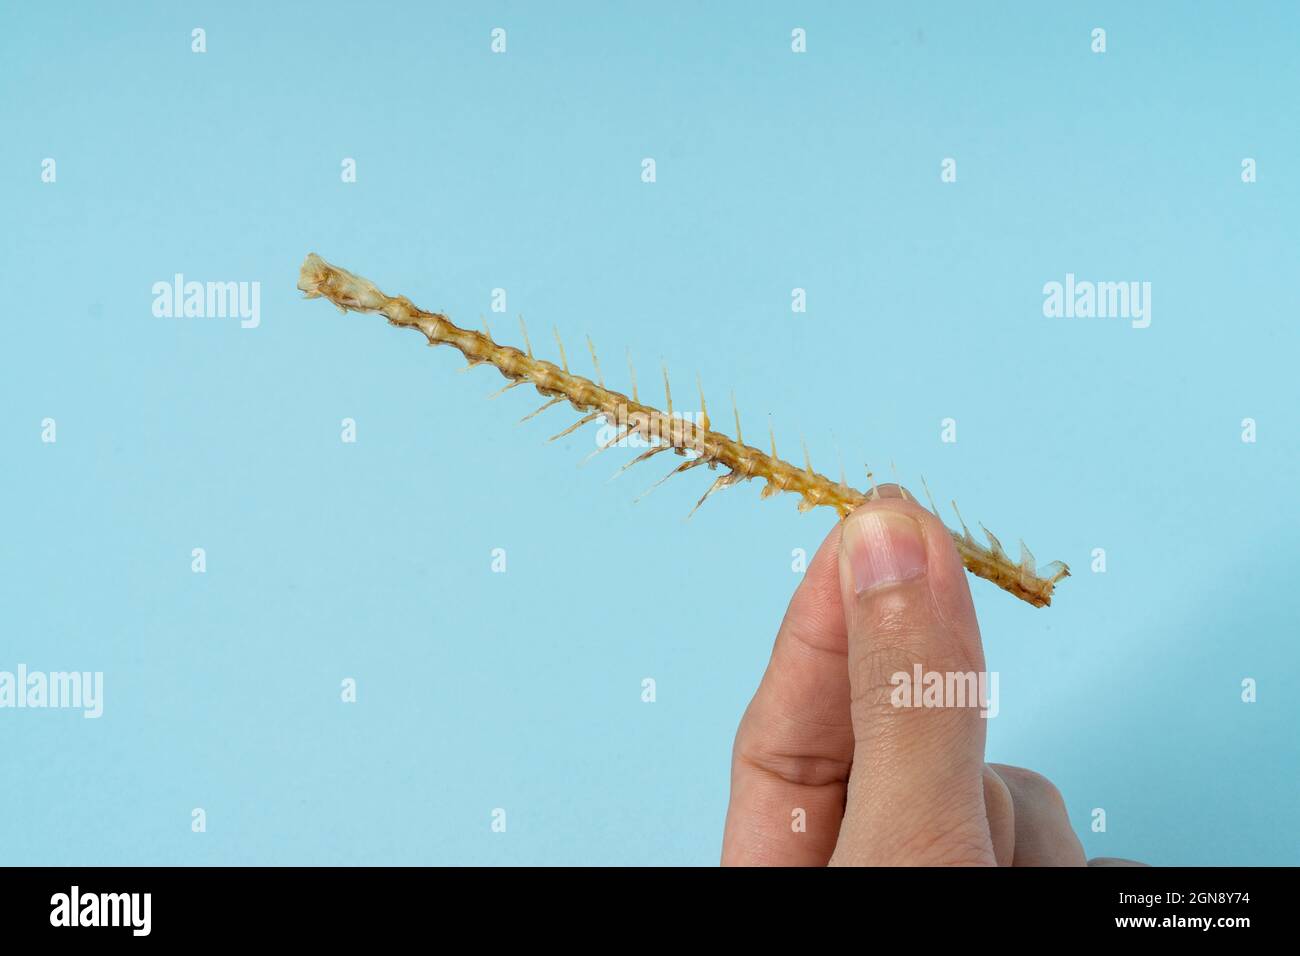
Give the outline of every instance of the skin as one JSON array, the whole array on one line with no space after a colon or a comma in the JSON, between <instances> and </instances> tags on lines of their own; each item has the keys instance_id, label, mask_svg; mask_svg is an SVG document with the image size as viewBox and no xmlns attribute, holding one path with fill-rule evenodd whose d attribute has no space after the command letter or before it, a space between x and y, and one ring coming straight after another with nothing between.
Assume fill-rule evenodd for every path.
<instances>
[{"instance_id":1,"label":"skin","mask_svg":"<svg viewBox=\"0 0 1300 956\"><path fill-rule=\"evenodd\" d=\"M741 721L733 750L731 792L722 848L723 865L1142 866L1112 857L1088 861L1072 828L1060 793L1045 777L1023 768L984 762L986 721L975 707L900 708L891 703L891 675L920 663L925 671L981 672L986 665L966 574L949 532L936 517L891 484L832 529L810 564L788 607L766 672ZM803 809L804 831L791 826L795 809Z\"/></svg>"}]
</instances>

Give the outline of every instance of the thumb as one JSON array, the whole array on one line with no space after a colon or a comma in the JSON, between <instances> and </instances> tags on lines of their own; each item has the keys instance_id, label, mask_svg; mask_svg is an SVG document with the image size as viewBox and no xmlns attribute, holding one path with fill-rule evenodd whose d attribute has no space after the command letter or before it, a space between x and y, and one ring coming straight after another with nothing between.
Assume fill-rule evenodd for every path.
<instances>
[{"instance_id":1,"label":"thumb","mask_svg":"<svg viewBox=\"0 0 1300 956\"><path fill-rule=\"evenodd\" d=\"M844 818L832 863L878 865L996 864L984 803L985 719L981 714L988 687L979 632L962 562L945 525L892 484L848 517L840 540L839 575L847 631L854 751Z\"/></svg>"}]
</instances>

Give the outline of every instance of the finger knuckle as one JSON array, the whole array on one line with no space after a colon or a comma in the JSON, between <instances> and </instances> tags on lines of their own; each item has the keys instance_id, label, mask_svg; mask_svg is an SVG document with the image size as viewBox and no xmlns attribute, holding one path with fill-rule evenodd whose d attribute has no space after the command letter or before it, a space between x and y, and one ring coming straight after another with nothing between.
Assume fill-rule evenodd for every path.
<instances>
[{"instance_id":1,"label":"finger knuckle","mask_svg":"<svg viewBox=\"0 0 1300 956\"><path fill-rule=\"evenodd\" d=\"M847 778L851 761L825 754L790 754L758 748L738 747L734 753L735 761L740 765L790 785L815 788L842 783Z\"/></svg>"},{"instance_id":2,"label":"finger knuckle","mask_svg":"<svg viewBox=\"0 0 1300 956\"><path fill-rule=\"evenodd\" d=\"M998 764L996 771L1006 781L1026 797L1063 810L1065 806L1064 798L1059 789L1046 777L1040 773L1026 768Z\"/></svg>"}]
</instances>

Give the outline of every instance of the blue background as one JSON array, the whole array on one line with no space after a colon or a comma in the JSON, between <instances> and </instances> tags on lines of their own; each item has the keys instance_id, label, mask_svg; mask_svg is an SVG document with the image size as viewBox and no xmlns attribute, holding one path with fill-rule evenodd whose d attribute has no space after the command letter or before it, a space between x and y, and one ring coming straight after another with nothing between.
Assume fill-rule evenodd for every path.
<instances>
[{"instance_id":1,"label":"blue background","mask_svg":"<svg viewBox=\"0 0 1300 956\"><path fill-rule=\"evenodd\" d=\"M794 586L791 549L813 550L835 520L742 485L682 522L707 480L692 474L631 505L667 464L605 480L631 454L615 450L579 470L597 429L545 444L569 417L513 424L537 403L520 390L488 403L501 379L378 321L299 299L296 271L310 250L472 327L503 286L510 315L492 317L499 339L519 343L514 314L525 313L538 352L553 356L552 323L581 371L590 333L612 385L626 388L625 348L636 357L643 394L659 399L658 362L672 369L678 406L689 408L697 371L722 423L734 388L751 442L774 420L780 451L795 458L802 433L819 468L862 485L862 461L958 500L966 517L1074 567L1051 610L1034 610L983 582L972 582L991 668L1001 673L1001 715L990 723L989 759L1034 767L1060 786L1089 855L1124 855L1159 864L1300 863L1296 672L1296 220L1300 211L1297 14L1293 4L711 4L7 4L0 36L3 532L0 544L0 669L104 671L105 713L0 710L3 863L714 863L718 859L733 734ZM1152 325L1044 318L1042 285L1065 277L1152 282ZM262 282L261 324L152 316L152 283L187 279ZM207 548L207 574L190 573L191 548ZM358 680L359 703L339 702L343 678ZM807 288L808 313L791 313L791 288ZM958 443L940 443L942 418L958 420ZM808 53L790 53L794 26L808 30ZM191 28L206 28L208 53L190 52ZM957 158L958 182L940 183L942 158ZM491 549L507 549L508 573L491 573ZM1106 808L1108 832L1090 832L1091 808ZM1089 50L1094 26L1109 31L1105 55ZM58 420L57 444L39 441L44 417ZM1107 574L1089 572L1094 547L1107 549ZM496 26L508 30L507 54L488 50ZM1258 443L1241 442L1242 418L1258 420ZM1244 677L1258 680L1258 703L1240 702ZM191 833L191 808L207 810L208 832ZM57 183L40 182L42 158L57 159ZM358 182L340 182L342 158L356 158ZM1246 156L1258 159L1258 183L1240 182ZM641 158L657 160L658 182L641 182ZM357 443L340 442L342 418L357 420ZM642 678L657 680L658 702L641 703ZM490 831L494 807L508 810L507 833Z\"/></svg>"}]
</instances>

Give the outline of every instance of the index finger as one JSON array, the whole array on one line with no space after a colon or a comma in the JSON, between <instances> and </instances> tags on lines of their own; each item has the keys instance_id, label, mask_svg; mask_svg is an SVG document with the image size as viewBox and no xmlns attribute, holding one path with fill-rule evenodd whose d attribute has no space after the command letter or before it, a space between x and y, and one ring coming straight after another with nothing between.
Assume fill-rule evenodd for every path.
<instances>
[{"instance_id":1,"label":"index finger","mask_svg":"<svg viewBox=\"0 0 1300 956\"><path fill-rule=\"evenodd\" d=\"M776 639L767 671L742 719L733 750L731 799L726 820L722 856L723 865L824 866L830 859L840 827L853 748L845 626L840 597L837 567L842 521L833 528L812 559L790 603Z\"/></svg>"}]
</instances>

